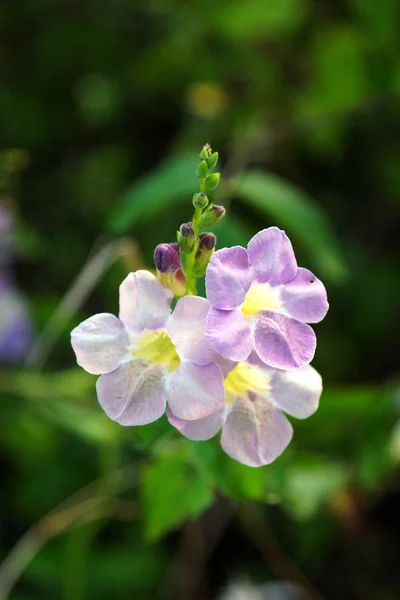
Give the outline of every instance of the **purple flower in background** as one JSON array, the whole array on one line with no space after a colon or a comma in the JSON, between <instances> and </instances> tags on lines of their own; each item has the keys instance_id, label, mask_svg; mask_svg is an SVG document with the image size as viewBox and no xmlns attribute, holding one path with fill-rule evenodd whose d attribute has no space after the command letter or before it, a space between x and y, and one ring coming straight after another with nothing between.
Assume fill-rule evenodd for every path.
<instances>
[{"instance_id":1,"label":"purple flower in background","mask_svg":"<svg viewBox=\"0 0 400 600\"><path fill-rule=\"evenodd\" d=\"M316 370L310 365L290 371L273 369L265 365L253 352L248 361L235 364L230 361L218 361L225 375L224 385L226 396L225 406L211 415L195 420L188 421L177 418L170 408L167 413L170 423L189 439L196 440L205 440L211 438L222 428L221 445L224 451L232 458L246 465L255 467L269 464L281 454L290 442L293 434L292 427L282 411L301 420L316 412L322 391L322 379Z\"/></svg>"},{"instance_id":2,"label":"purple flower in background","mask_svg":"<svg viewBox=\"0 0 400 600\"><path fill-rule=\"evenodd\" d=\"M12 285L10 279L6 274L0 275L0 363L11 363L18 362L24 358L29 347L32 337L32 327L27 305L23 297Z\"/></svg>"},{"instance_id":3,"label":"purple flower in background","mask_svg":"<svg viewBox=\"0 0 400 600\"><path fill-rule=\"evenodd\" d=\"M181 298L171 315L172 291L160 283L154 275L147 271L140 270L129 274L120 286L120 304L119 317L106 313L98 314L86 320L71 332L71 342L76 355L78 364L90 373L102 375L97 382L97 393L100 404L109 417L123 425L143 425L157 420L165 412L167 400L174 414L183 420L199 419L218 411L224 404L223 374L215 361L217 355L205 338L205 323L210 304L203 298L188 296Z\"/></svg>"},{"instance_id":4,"label":"purple flower in background","mask_svg":"<svg viewBox=\"0 0 400 600\"><path fill-rule=\"evenodd\" d=\"M251 239L246 249L240 246L225 248L214 253L207 268L206 279L207 297L212 306L207 319L206 338L214 349L227 359L238 361L246 360L254 348L258 355L267 365L281 369L295 369L309 363L314 355L316 344L315 334L308 324L321 321L327 313L328 305L326 291L322 282L306 269L298 267L290 240L283 231L275 227L260 231Z\"/></svg>"},{"instance_id":5,"label":"purple flower in background","mask_svg":"<svg viewBox=\"0 0 400 600\"><path fill-rule=\"evenodd\" d=\"M32 338L32 327L27 304L22 296L14 286L12 278L11 266L14 258L14 221L12 212L6 201L0 201L0 363L12 363L21 361L25 357Z\"/></svg>"}]
</instances>

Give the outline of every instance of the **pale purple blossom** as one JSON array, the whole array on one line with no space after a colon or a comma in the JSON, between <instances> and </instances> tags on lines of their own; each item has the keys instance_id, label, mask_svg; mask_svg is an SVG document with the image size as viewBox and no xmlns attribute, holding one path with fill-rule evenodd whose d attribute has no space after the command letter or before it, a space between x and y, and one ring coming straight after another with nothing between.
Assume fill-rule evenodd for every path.
<instances>
[{"instance_id":1,"label":"pale purple blossom","mask_svg":"<svg viewBox=\"0 0 400 600\"><path fill-rule=\"evenodd\" d=\"M174 293L148 271L140 270L127 276L120 286L120 304L119 317L106 313L95 315L82 323L71 332L71 342L76 355L78 364L90 373L101 375L97 382L97 393L100 404L109 417L123 425L143 425L157 420L165 412L167 400L171 409L180 419L189 420L203 418L219 410L224 404L223 374L215 361L217 355L205 338L205 322L209 307L208 301L203 298L186 296L178 300L174 311L171 315L171 303Z\"/></svg>"},{"instance_id":2,"label":"pale purple blossom","mask_svg":"<svg viewBox=\"0 0 400 600\"><path fill-rule=\"evenodd\" d=\"M22 360L25 356L31 343L32 335L32 326L27 303L24 298L14 286L8 274L0 274L0 363L16 363Z\"/></svg>"},{"instance_id":3,"label":"pale purple blossom","mask_svg":"<svg viewBox=\"0 0 400 600\"><path fill-rule=\"evenodd\" d=\"M214 253L207 268L206 279L207 297L212 306L207 319L206 336L212 347L225 358L236 361L244 361L254 349L260 358L269 366L281 369L299 368L309 363L315 354L316 340L313 330L307 323L317 323L323 319L328 309L326 290L322 282L306 269L298 267L290 240L283 231L275 227L260 231L250 241L246 249L240 246L222 249Z\"/></svg>"},{"instance_id":4,"label":"pale purple blossom","mask_svg":"<svg viewBox=\"0 0 400 600\"><path fill-rule=\"evenodd\" d=\"M222 427L221 444L224 451L232 458L246 465L254 467L269 464L279 456L291 441L293 429L283 412L300 419L307 418L317 410L322 389L322 380L317 371L310 365L290 371L273 369L265 365L254 352L246 362L238 363L219 359L219 363L225 377L224 383L226 398L224 407L205 417L195 420L183 420L177 417L170 408L167 413L170 423L189 439L196 440L206 440L212 438Z\"/></svg>"}]
</instances>

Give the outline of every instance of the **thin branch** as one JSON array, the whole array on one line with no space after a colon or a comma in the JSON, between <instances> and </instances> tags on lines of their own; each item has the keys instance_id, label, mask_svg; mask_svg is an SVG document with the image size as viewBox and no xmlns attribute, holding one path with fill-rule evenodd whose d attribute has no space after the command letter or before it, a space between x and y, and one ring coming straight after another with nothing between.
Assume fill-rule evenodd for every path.
<instances>
[{"instance_id":1,"label":"thin branch","mask_svg":"<svg viewBox=\"0 0 400 600\"><path fill-rule=\"evenodd\" d=\"M133 241L123 237L123 239L111 241L99 249L94 255L90 256L54 311L47 322L43 330L35 342L26 359L25 366L38 369L42 368L62 331L76 312L83 304L105 272L119 259L129 254L131 258L129 262L139 269L140 263L139 252Z\"/></svg>"},{"instance_id":2,"label":"thin branch","mask_svg":"<svg viewBox=\"0 0 400 600\"><path fill-rule=\"evenodd\" d=\"M66 499L26 531L9 553L0 567L0 600L6 600L8 596L24 570L48 540L66 531L74 525L80 525L107 516L107 513L124 520L129 520L137 515L137 504L127 501L113 498L111 490L114 486L116 491L123 492L133 487L137 482L136 474L138 465L136 461L135 465L129 465L120 469L85 486ZM106 484L111 488L109 494L99 496L95 493Z\"/></svg>"}]
</instances>

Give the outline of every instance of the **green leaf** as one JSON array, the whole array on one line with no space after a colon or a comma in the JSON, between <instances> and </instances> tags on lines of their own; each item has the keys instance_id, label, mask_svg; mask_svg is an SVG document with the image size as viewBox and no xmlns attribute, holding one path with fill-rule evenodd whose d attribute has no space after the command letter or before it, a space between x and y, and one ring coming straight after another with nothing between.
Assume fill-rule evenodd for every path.
<instances>
[{"instance_id":1,"label":"green leaf","mask_svg":"<svg viewBox=\"0 0 400 600\"><path fill-rule=\"evenodd\" d=\"M246 466L232 459L222 451L220 445L213 440L208 442L197 442L187 441L189 452L195 466L214 487L224 494L238 500L261 500L265 498L265 470L260 468L256 469Z\"/></svg>"},{"instance_id":2,"label":"green leaf","mask_svg":"<svg viewBox=\"0 0 400 600\"><path fill-rule=\"evenodd\" d=\"M195 154L175 156L167 159L149 173L138 179L122 198L110 220L108 228L114 234L122 233L134 226L156 216L190 198L197 185L196 174L196 166L197 160Z\"/></svg>"},{"instance_id":3,"label":"green leaf","mask_svg":"<svg viewBox=\"0 0 400 600\"><path fill-rule=\"evenodd\" d=\"M301 520L313 517L323 503L342 487L346 480L346 473L342 465L331 462L325 461L308 460L296 465L287 467L285 474L284 495L283 500L286 507L295 517Z\"/></svg>"},{"instance_id":4,"label":"green leaf","mask_svg":"<svg viewBox=\"0 0 400 600\"><path fill-rule=\"evenodd\" d=\"M170 530L178 526L188 519L196 516L211 504L213 500L213 490L201 473L197 472L189 465L184 457L176 456L165 456L160 458L155 462L144 468L143 472L141 489L145 531L148 538L153 540Z\"/></svg>"},{"instance_id":5,"label":"green leaf","mask_svg":"<svg viewBox=\"0 0 400 600\"><path fill-rule=\"evenodd\" d=\"M340 282L344 280L347 275L347 269L339 244L331 227L328 218L320 207L314 200L291 184L275 175L258 171L249 171L239 179L236 193L245 202L258 210L281 227L285 228L290 236L303 246L317 270L323 277L332 281Z\"/></svg>"}]
</instances>

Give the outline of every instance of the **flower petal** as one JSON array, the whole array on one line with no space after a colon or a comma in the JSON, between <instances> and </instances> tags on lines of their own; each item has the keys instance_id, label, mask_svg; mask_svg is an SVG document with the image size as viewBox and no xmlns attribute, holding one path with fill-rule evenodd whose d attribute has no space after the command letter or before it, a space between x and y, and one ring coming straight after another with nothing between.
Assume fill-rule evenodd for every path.
<instances>
[{"instance_id":1,"label":"flower petal","mask_svg":"<svg viewBox=\"0 0 400 600\"><path fill-rule=\"evenodd\" d=\"M270 227L259 232L251 239L248 245L248 251L250 262L259 282L262 283L268 282L272 286L286 283L294 278L297 272L297 263L291 243L285 232L276 227Z\"/></svg>"},{"instance_id":2,"label":"flower petal","mask_svg":"<svg viewBox=\"0 0 400 600\"><path fill-rule=\"evenodd\" d=\"M254 340L250 326L243 313L239 308L229 311L220 310L213 308L208 313L206 325L206 337L212 347L224 357L234 361L243 361L248 357L254 346Z\"/></svg>"},{"instance_id":3,"label":"flower petal","mask_svg":"<svg viewBox=\"0 0 400 600\"><path fill-rule=\"evenodd\" d=\"M102 376L98 379L96 387L99 402L103 409L110 418L124 426L144 425L155 421L165 413L166 404L167 372L160 366L149 368L137 360L124 364L114 371Z\"/></svg>"},{"instance_id":4,"label":"flower petal","mask_svg":"<svg viewBox=\"0 0 400 600\"><path fill-rule=\"evenodd\" d=\"M178 301L174 310L168 319L166 325L167 331L181 358L185 358L199 365L205 365L214 361L217 356L217 352L211 347L205 336L205 332L206 318L210 308L210 304L206 299L194 296L187 296L182 298Z\"/></svg>"},{"instance_id":5,"label":"flower petal","mask_svg":"<svg viewBox=\"0 0 400 600\"><path fill-rule=\"evenodd\" d=\"M184 361L170 377L168 392L168 403L171 410L177 418L185 420L193 420L205 417L213 413L223 407L225 399L225 395L223 383L223 376L219 367L214 362L208 365L202 366L197 365L188 361Z\"/></svg>"},{"instance_id":6,"label":"flower petal","mask_svg":"<svg viewBox=\"0 0 400 600\"><path fill-rule=\"evenodd\" d=\"M84 321L71 332L71 343L77 359L77 363L87 371L92 374L103 374L115 370L119 365L121 361L126 354L129 343L129 338L123 324L116 316L106 313L102 313L93 316Z\"/></svg>"},{"instance_id":7,"label":"flower petal","mask_svg":"<svg viewBox=\"0 0 400 600\"><path fill-rule=\"evenodd\" d=\"M231 248L224 248L214 253L207 268L206 277L206 285L207 297L213 307L225 310L233 309L243 303L246 293L250 287L252 280L252 273L250 268L248 255L246 249L240 246L235 246Z\"/></svg>"},{"instance_id":8,"label":"flower petal","mask_svg":"<svg viewBox=\"0 0 400 600\"><path fill-rule=\"evenodd\" d=\"M322 380L320 375L310 364L302 368L288 371L276 370L271 383L271 395L274 402L278 407L294 417L301 419L307 418L317 410L322 390Z\"/></svg>"},{"instance_id":9,"label":"flower petal","mask_svg":"<svg viewBox=\"0 0 400 600\"><path fill-rule=\"evenodd\" d=\"M238 398L234 404L223 428L221 439L221 446L226 453L237 461L249 466L261 466L273 462L284 450L290 442L293 434L292 426L281 411L276 409L258 396L254 396L253 400Z\"/></svg>"},{"instance_id":10,"label":"flower petal","mask_svg":"<svg viewBox=\"0 0 400 600\"><path fill-rule=\"evenodd\" d=\"M273 312L264 312L262 318L256 318L254 333L255 343L255 348L260 358L268 365L280 369L293 369L301 367L309 363L312 359L314 355L316 346L316 338L314 332L310 326L295 319Z\"/></svg>"},{"instance_id":11,"label":"flower petal","mask_svg":"<svg viewBox=\"0 0 400 600\"><path fill-rule=\"evenodd\" d=\"M281 287L280 294L281 301L284 309L289 315L301 321L311 323L316 323L322 320L325 316L329 307L326 290L321 281L317 278L308 270L303 268L299 268L295 278Z\"/></svg>"},{"instance_id":12,"label":"flower petal","mask_svg":"<svg viewBox=\"0 0 400 600\"><path fill-rule=\"evenodd\" d=\"M129 331L140 331L145 328L156 329L163 327L171 311L170 305L173 298L173 294L171 290L160 283L156 277L150 272L144 270L140 270L129 274L125 279L120 286L120 306L119 317Z\"/></svg>"},{"instance_id":13,"label":"flower petal","mask_svg":"<svg viewBox=\"0 0 400 600\"><path fill-rule=\"evenodd\" d=\"M170 409L167 409L168 421L186 437L192 440L199 441L207 440L215 436L217 432L221 429L226 419L226 409L224 406L222 409L208 416L194 420L182 420L177 418Z\"/></svg>"}]
</instances>

